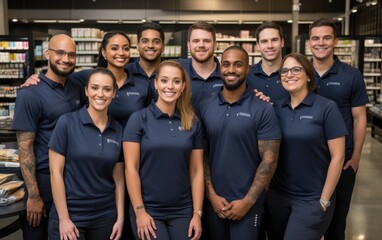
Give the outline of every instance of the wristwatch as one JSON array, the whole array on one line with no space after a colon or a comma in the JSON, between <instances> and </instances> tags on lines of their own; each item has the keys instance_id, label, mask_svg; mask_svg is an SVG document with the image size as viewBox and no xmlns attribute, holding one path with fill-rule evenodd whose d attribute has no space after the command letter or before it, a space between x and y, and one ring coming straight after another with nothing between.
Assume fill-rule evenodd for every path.
<instances>
[{"instance_id":1,"label":"wristwatch","mask_svg":"<svg viewBox=\"0 0 382 240\"><path fill-rule=\"evenodd\" d=\"M326 207L326 208L330 207L331 203L331 202L326 200L320 199L320 203Z\"/></svg>"}]
</instances>

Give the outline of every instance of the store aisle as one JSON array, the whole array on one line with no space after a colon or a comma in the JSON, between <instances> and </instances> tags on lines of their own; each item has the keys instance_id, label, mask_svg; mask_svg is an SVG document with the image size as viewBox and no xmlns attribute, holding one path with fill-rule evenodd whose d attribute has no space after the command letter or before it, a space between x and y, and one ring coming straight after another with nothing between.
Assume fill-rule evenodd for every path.
<instances>
[{"instance_id":1,"label":"store aisle","mask_svg":"<svg viewBox=\"0 0 382 240\"><path fill-rule=\"evenodd\" d=\"M379 141L370 137L370 131L367 131L366 141L364 146L360 168L358 172L357 179L352 201L351 209L348 218L346 240L378 240L382 239L382 229L381 225L382 221L382 188L380 184L382 183L382 139ZM21 230L3 239L4 240L22 240ZM4 227L11 219L0 219L0 228Z\"/></svg>"}]
</instances>

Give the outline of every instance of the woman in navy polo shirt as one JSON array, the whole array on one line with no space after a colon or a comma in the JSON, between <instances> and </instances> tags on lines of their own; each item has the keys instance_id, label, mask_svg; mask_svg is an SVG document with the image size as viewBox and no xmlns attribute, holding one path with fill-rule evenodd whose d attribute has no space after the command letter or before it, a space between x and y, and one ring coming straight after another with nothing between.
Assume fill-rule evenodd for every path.
<instances>
[{"instance_id":1,"label":"woman in navy polo shirt","mask_svg":"<svg viewBox=\"0 0 382 240\"><path fill-rule=\"evenodd\" d=\"M49 230L49 239L55 240L64 239L120 239L124 220L124 185L123 162L119 161L121 146L122 126L108 114L108 107L116 93L116 81L112 72L104 68L97 68L90 73L89 78L85 91L89 104L78 111L66 114L60 117L54 130L49 143L49 160L51 176L51 181L54 204L50 213Z\"/></svg>"},{"instance_id":2,"label":"woman in navy polo shirt","mask_svg":"<svg viewBox=\"0 0 382 240\"><path fill-rule=\"evenodd\" d=\"M168 60L159 64L155 81L155 87L158 93L158 100L143 110L133 113L124 131L123 138L123 148L125 159L125 172L127 188L131 201L130 218L135 237L141 239L165 239L180 240L199 239L201 232L201 220L204 189L203 166L203 142L201 126L192 109L190 84L184 69L179 62Z\"/></svg>"},{"instance_id":3,"label":"woman in navy polo shirt","mask_svg":"<svg viewBox=\"0 0 382 240\"><path fill-rule=\"evenodd\" d=\"M280 78L283 86L289 93L290 97L274 104L282 132L279 160L276 172L272 180L268 198L268 236L270 240L287 239L321 239L329 224L334 211L333 205L335 201L335 188L340 176L344 160L345 138L347 131L343 119L337 106L334 102L314 93L314 70L310 61L303 55L294 53L288 55L284 58L280 72Z\"/></svg>"}]
</instances>

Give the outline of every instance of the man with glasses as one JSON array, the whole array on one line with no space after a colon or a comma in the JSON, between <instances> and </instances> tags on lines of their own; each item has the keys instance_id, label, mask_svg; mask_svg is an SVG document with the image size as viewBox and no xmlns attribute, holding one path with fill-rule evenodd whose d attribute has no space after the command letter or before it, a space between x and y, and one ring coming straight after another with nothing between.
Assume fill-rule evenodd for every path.
<instances>
[{"instance_id":1,"label":"man with glasses","mask_svg":"<svg viewBox=\"0 0 382 240\"><path fill-rule=\"evenodd\" d=\"M80 109L84 102L83 89L80 83L67 77L74 71L76 60L76 44L69 36L62 34L54 36L50 39L48 49L45 53L45 56L48 61L48 68L46 73L40 73L39 77L41 80L40 84L20 89L16 99L14 118L12 125L12 129L16 131L19 153L20 168L27 190L24 200L26 205L26 214L20 215L20 221L24 240L41 240L48 239L47 231L49 211L53 202L50 183L50 177L48 155L48 144L53 130L59 117L65 113L71 112Z\"/></svg>"}]
</instances>

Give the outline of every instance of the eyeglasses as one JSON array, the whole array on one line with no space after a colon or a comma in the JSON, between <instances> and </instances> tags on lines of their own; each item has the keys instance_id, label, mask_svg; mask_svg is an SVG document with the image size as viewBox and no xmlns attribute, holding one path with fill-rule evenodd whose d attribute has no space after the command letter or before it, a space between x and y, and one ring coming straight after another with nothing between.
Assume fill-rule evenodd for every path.
<instances>
[{"instance_id":1,"label":"eyeglasses","mask_svg":"<svg viewBox=\"0 0 382 240\"><path fill-rule=\"evenodd\" d=\"M62 58L66 55L68 55L68 58L73 59L75 59L77 54L75 53L77 52L67 52L63 50L56 49L52 49L50 48L47 50L54 51L56 55L60 58Z\"/></svg>"},{"instance_id":2,"label":"eyeglasses","mask_svg":"<svg viewBox=\"0 0 382 240\"><path fill-rule=\"evenodd\" d=\"M287 68L283 68L279 70L280 77L281 76L287 76L289 71L293 74L291 75L297 75L301 73L302 70L303 72L303 68L301 67L299 67L295 66L297 67Z\"/></svg>"}]
</instances>

